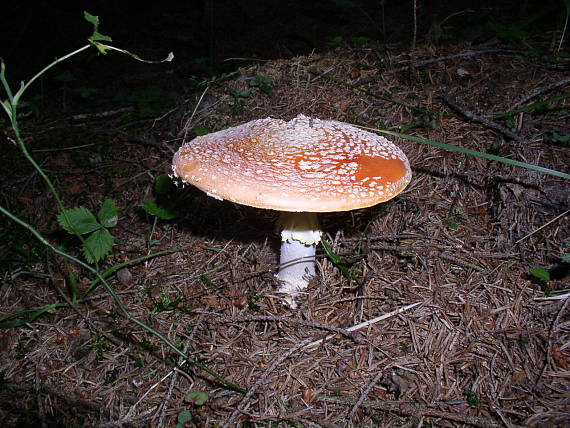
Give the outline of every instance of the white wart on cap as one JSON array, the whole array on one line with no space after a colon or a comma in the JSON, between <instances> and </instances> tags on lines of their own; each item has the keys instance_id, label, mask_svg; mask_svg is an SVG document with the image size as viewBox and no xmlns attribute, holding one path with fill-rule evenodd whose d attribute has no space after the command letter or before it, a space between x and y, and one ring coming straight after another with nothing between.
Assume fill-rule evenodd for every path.
<instances>
[{"instance_id":1,"label":"white wart on cap","mask_svg":"<svg viewBox=\"0 0 570 428\"><path fill-rule=\"evenodd\" d=\"M321 212L342 211L371 206L390 199L397 195L411 180L411 172L408 160L401 150L386 138L340 122L314 119L301 115L289 121L270 118L252 121L232 128L198 137L182 146L174 156L173 169L176 176L215 197L254 207L295 212Z\"/></svg>"}]
</instances>

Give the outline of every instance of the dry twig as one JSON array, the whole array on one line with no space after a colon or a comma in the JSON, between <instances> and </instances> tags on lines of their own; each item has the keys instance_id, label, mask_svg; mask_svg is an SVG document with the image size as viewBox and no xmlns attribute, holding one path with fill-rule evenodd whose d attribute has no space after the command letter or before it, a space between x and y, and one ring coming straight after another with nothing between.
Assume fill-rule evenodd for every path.
<instances>
[{"instance_id":1,"label":"dry twig","mask_svg":"<svg viewBox=\"0 0 570 428\"><path fill-rule=\"evenodd\" d=\"M413 308L421 304L423 302L416 302L393 311L374 318L348 328L346 331L353 332L369 326L383 320L395 315L399 314L405 311ZM330 335L322 339L312 342L307 345L307 348L311 348L323 342L323 341L331 339L334 336Z\"/></svg>"},{"instance_id":2,"label":"dry twig","mask_svg":"<svg viewBox=\"0 0 570 428\"><path fill-rule=\"evenodd\" d=\"M491 129L495 130L501 133L518 142L522 142L522 137L514 133L505 127L471 111L465 109L459 106L455 101L451 99L450 95L446 93L442 94L442 99L454 110L469 120L475 122L480 123Z\"/></svg>"},{"instance_id":3,"label":"dry twig","mask_svg":"<svg viewBox=\"0 0 570 428\"><path fill-rule=\"evenodd\" d=\"M384 372L380 371L372 380L367 386L361 394L357 401L356 401L349 414L349 420L351 420L355 415L358 409L366 399L372 389L378 382L381 378Z\"/></svg>"},{"instance_id":4,"label":"dry twig","mask_svg":"<svg viewBox=\"0 0 570 428\"><path fill-rule=\"evenodd\" d=\"M268 377L277 367L281 363L298 350L299 350L306 346L310 339L305 339L295 345L287 351L278 356L267 368L262 374L254 385L248 389L248 391L240 403L224 424L223 427L228 428L234 425L234 421L245 407L246 407L249 401L253 396L262 384L268 381Z\"/></svg>"},{"instance_id":5,"label":"dry twig","mask_svg":"<svg viewBox=\"0 0 570 428\"><path fill-rule=\"evenodd\" d=\"M164 401L160 407L160 414L159 419L157 423L157 428L161 428L164 424L165 416L165 412L168 405L172 397L173 390L178 378L179 371L173 370L169 373L173 375L169 387L167 395ZM187 354L194 336L196 332L203 320L203 314L197 320L191 333L186 342L183 352ZM183 365L186 361L182 358L179 358L177 366Z\"/></svg>"}]
</instances>

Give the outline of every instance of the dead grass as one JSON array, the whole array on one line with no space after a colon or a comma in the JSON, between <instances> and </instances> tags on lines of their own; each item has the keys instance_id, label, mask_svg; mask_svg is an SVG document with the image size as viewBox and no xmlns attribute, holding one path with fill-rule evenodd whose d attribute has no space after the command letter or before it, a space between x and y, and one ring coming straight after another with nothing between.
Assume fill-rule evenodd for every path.
<instances>
[{"instance_id":1,"label":"dead grass","mask_svg":"<svg viewBox=\"0 0 570 428\"><path fill-rule=\"evenodd\" d=\"M186 200L187 211L177 221L152 223L139 207L140 201L152 197L152 175L168 171L172 151L181 143L171 135L173 128L189 135L197 124L213 130L268 116L290 119L300 113L372 127L383 126L393 130L415 123L414 134L568 172L569 147L546 141L544 135L553 130L569 134L568 99L559 100L551 111L531 111L514 116L511 128L522 140L507 139L482 124L465 121L441 101L440 94L451 94L461 107L481 115L508 110L526 95L565 78L564 71L548 69L544 62L508 54L475 55L394 72L412 62L463 52L462 46L445 49L429 47L402 53L395 46L379 55L370 49L340 50L287 60L272 61L241 69L238 77L210 87L195 113L191 100L138 135L104 125L115 138L104 161L86 173L76 155L65 152L37 153L48 173L55 177L69 205L97 206L102 197L113 197L123 209L111 264L146 254L151 231L155 249L180 248L179 252L130 267L132 279L110 280L131 312L182 346L228 380L250 391L246 396L226 390L192 367L176 367L177 358L161 343L121 317L103 289L75 308L62 308L34 322L1 332L2 413L5 426L29 426L38 422L53 426L174 426L181 410L192 412L192 426L334 426L563 427L570 423L570 335L569 300L538 300L546 291L568 289L568 270L542 288L527 274L530 267L554 267L570 234L567 216L540 228L568 209L569 185L564 180L407 141L397 141L411 160L415 176L407 191L391 202L355 212L322 215L322 223L335 252L355 262L355 280L349 282L320 252L318 276L298 311L291 311L274 295L276 258L275 214L217 201L193 189L178 190L177 197ZM34 264L12 264L1 288L1 315L62 300L57 290L67 290L67 266L52 257L41 256ZM23 167L4 182L12 207L58 240L51 199L32 187L38 180ZM339 331L415 302L421 305L371 325L352 335ZM247 91L256 74L272 78L270 95L257 92L239 99L227 90ZM206 391L208 401L200 407L184 399L190 391ZM39 123L28 137L38 145L51 143ZM89 124L90 133L103 134L102 123ZM307 345L332 333L338 333L313 347ZM563 86L548 92L548 97L561 94Z\"/></svg>"}]
</instances>

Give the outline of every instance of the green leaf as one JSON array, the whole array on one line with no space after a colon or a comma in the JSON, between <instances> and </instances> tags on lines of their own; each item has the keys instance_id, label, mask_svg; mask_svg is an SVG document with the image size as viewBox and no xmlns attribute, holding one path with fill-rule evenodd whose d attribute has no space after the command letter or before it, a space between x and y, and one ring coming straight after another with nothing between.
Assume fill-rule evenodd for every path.
<instances>
[{"instance_id":1,"label":"green leaf","mask_svg":"<svg viewBox=\"0 0 570 428\"><path fill-rule=\"evenodd\" d=\"M321 243L327 255L333 264L341 271L342 275L349 279L353 279L354 275L349 264L344 261L340 256L336 254L329 243L325 240L321 238Z\"/></svg>"},{"instance_id":2,"label":"green leaf","mask_svg":"<svg viewBox=\"0 0 570 428\"><path fill-rule=\"evenodd\" d=\"M98 213L98 218L101 223L101 225L107 228L116 226L118 220L119 212L113 200L108 199L103 202L100 210Z\"/></svg>"},{"instance_id":3,"label":"green leaf","mask_svg":"<svg viewBox=\"0 0 570 428\"><path fill-rule=\"evenodd\" d=\"M164 195L169 193L172 189L174 184L173 183L171 178L166 174L163 174L156 177L154 184L154 190L157 195Z\"/></svg>"},{"instance_id":4,"label":"green leaf","mask_svg":"<svg viewBox=\"0 0 570 428\"><path fill-rule=\"evenodd\" d=\"M85 241L83 250L85 258L89 263L95 263L102 259L111 251L114 240L113 235L106 229L102 228L91 234Z\"/></svg>"},{"instance_id":5,"label":"green leaf","mask_svg":"<svg viewBox=\"0 0 570 428\"><path fill-rule=\"evenodd\" d=\"M5 100L0 102L6 112L10 120L12 120L13 115L12 112L12 107L9 101L10 100Z\"/></svg>"},{"instance_id":6,"label":"green leaf","mask_svg":"<svg viewBox=\"0 0 570 428\"><path fill-rule=\"evenodd\" d=\"M272 90L271 83L272 83L272 79L270 77L262 75L256 75L250 82L250 86L257 88L265 95L269 95Z\"/></svg>"},{"instance_id":7,"label":"green leaf","mask_svg":"<svg viewBox=\"0 0 570 428\"><path fill-rule=\"evenodd\" d=\"M97 221L94 215L85 207L75 207L77 208L68 209L58 215L57 219L61 227L68 232L72 234L78 234L80 235L98 230L102 227Z\"/></svg>"},{"instance_id":8,"label":"green leaf","mask_svg":"<svg viewBox=\"0 0 570 428\"><path fill-rule=\"evenodd\" d=\"M231 95L238 98L247 98L251 96L253 91L249 90L239 90L232 88L227 88L226 91Z\"/></svg>"},{"instance_id":9,"label":"green leaf","mask_svg":"<svg viewBox=\"0 0 570 428\"><path fill-rule=\"evenodd\" d=\"M108 36L102 35L102 34L98 32L99 20L98 16L96 16L92 15L85 11L84 12L84 18L94 26L94 28L93 33L89 39L89 41L93 42L100 41L112 41L112 38Z\"/></svg>"},{"instance_id":10,"label":"green leaf","mask_svg":"<svg viewBox=\"0 0 570 428\"><path fill-rule=\"evenodd\" d=\"M157 205L154 201L148 200L143 201L143 206L147 213L158 217L163 220L170 220L178 217L178 213L174 207L171 206Z\"/></svg>"},{"instance_id":11,"label":"green leaf","mask_svg":"<svg viewBox=\"0 0 570 428\"><path fill-rule=\"evenodd\" d=\"M530 273L535 277L540 280L545 281L550 281L551 277L550 276L550 272L547 270L543 268L530 268Z\"/></svg>"},{"instance_id":12,"label":"green leaf","mask_svg":"<svg viewBox=\"0 0 570 428\"><path fill-rule=\"evenodd\" d=\"M84 19L91 23L96 28L98 27L99 23L99 21L98 16L91 15L91 14L85 11L84 12Z\"/></svg>"},{"instance_id":13,"label":"green leaf","mask_svg":"<svg viewBox=\"0 0 570 428\"><path fill-rule=\"evenodd\" d=\"M25 324L30 323L43 316L47 314L55 313L57 309L66 305L67 304L61 303L56 303L47 305L37 308L27 309L12 313L8 315L4 316L0 318L0 329L5 329L18 327ZM12 321L8 321L8 320L20 317L27 314L31 314L28 318L20 319Z\"/></svg>"},{"instance_id":14,"label":"green leaf","mask_svg":"<svg viewBox=\"0 0 570 428\"><path fill-rule=\"evenodd\" d=\"M198 406L200 406L204 404L208 401L209 397L208 393L201 391L192 391L185 396L184 401L187 402L192 403Z\"/></svg>"},{"instance_id":15,"label":"green leaf","mask_svg":"<svg viewBox=\"0 0 570 428\"><path fill-rule=\"evenodd\" d=\"M176 426L176 428L184 428L185 424L192 421L192 417L191 413L187 410L184 410L179 413L178 418L178 422Z\"/></svg>"},{"instance_id":16,"label":"green leaf","mask_svg":"<svg viewBox=\"0 0 570 428\"><path fill-rule=\"evenodd\" d=\"M202 136L210 133L210 131L208 129L201 125L195 125L193 128L194 132L196 135L197 136Z\"/></svg>"}]
</instances>

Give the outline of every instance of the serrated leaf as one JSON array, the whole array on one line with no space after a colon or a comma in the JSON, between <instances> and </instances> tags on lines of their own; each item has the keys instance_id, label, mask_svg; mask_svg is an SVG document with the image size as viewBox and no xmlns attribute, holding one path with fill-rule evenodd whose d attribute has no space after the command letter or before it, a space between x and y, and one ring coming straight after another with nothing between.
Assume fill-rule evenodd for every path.
<instances>
[{"instance_id":1,"label":"serrated leaf","mask_svg":"<svg viewBox=\"0 0 570 428\"><path fill-rule=\"evenodd\" d=\"M61 227L68 232L72 234L78 234L80 235L98 230L102 227L98 222L94 215L85 207L78 207L66 210L58 215L57 219Z\"/></svg>"},{"instance_id":2,"label":"serrated leaf","mask_svg":"<svg viewBox=\"0 0 570 428\"><path fill-rule=\"evenodd\" d=\"M530 268L530 273L535 277L540 280L545 281L550 281L551 277L549 271L543 268Z\"/></svg>"},{"instance_id":3,"label":"serrated leaf","mask_svg":"<svg viewBox=\"0 0 570 428\"><path fill-rule=\"evenodd\" d=\"M113 200L108 199L103 202L100 210L98 213L98 218L102 226L107 227L107 228L116 226L118 220L119 212Z\"/></svg>"},{"instance_id":4,"label":"serrated leaf","mask_svg":"<svg viewBox=\"0 0 570 428\"><path fill-rule=\"evenodd\" d=\"M143 202L143 206L147 213L158 217L163 220L170 220L178 217L178 213L173 207L158 205L153 201L145 200Z\"/></svg>"},{"instance_id":5,"label":"serrated leaf","mask_svg":"<svg viewBox=\"0 0 570 428\"><path fill-rule=\"evenodd\" d=\"M113 235L106 229L102 228L92 233L85 241L83 252L86 260L90 263L95 263L104 258L111 250L113 245L114 239Z\"/></svg>"},{"instance_id":6,"label":"serrated leaf","mask_svg":"<svg viewBox=\"0 0 570 428\"><path fill-rule=\"evenodd\" d=\"M173 187L173 183L171 178L166 174L162 174L155 179L154 188L156 194L159 195L164 195L169 193Z\"/></svg>"},{"instance_id":7,"label":"serrated leaf","mask_svg":"<svg viewBox=\"0 0 570 428\"><path fill-rule=\"evenodd\" d=\"M200 406L204 404L208 401L209 397L208 393L207 393L203 391L192 391L185 396L184 401L195 404L195 405Z\"/></svg>"}]
</instances>

